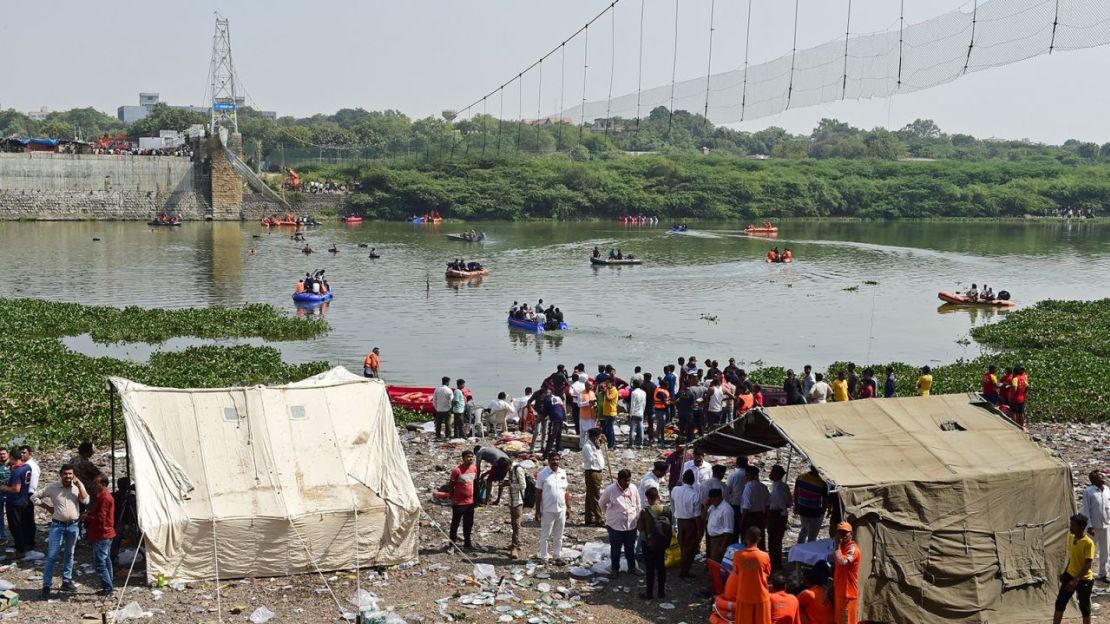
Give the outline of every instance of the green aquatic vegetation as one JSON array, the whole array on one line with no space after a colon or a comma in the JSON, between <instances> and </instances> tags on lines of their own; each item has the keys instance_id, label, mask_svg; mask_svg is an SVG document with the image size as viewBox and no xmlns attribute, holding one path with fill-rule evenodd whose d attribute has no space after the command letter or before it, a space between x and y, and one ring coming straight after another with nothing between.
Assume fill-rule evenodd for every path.
<instances>
[{"instance_id":1,"label":"green aquatic vegetation","mask_svg":"<svg viewBox=\"0 0 1110 624\"><path fill-rule=\"evenodd\" d=\"M841 290L848 292L855 292L859 290L859 286L851 286L849 287L844 288Z\"/></svg>"},{"instance_id":2,"label":"green aquatic vegetation","mask_svg":"<svg viewBox=\"0 0 1110 624\"><path fill-rule=\"evenodd\" d=\"M223 338L259 337L271 341L303 340L325 333L329 328L325 321L292 317L267 304L248 304L239 308L148 309L136 307L118 308L56 302L39 299L13 299L0 302L0 332L7 336L60 337L88 333L95 342L106 343L125 341L160 343L174 337Z\"/></svg>"},{"instance_id":3,"label":"green aquatic vegetation","mask_svg":"<svg viewBox=\"0 0 1110 624\"><path fill-rule=\"evenodd\" d=\"M85 438L102 443L109 438L109 396L106 390L106 379L115 375L151 385L173 387L215 387L296 381L328 369L326 361L296 365L284 363L275 348L244 345L227 347L195 346L178 352L156 352L146 364L106 357L91 357L65 349L59 337L88 333L98 342L135 341L158 343L179 335L204 338L261 337L272 341L311 338L329 329L322 321L291 318L269 305L250 305L235 309L222 308L175 310L121 309L28 299L0 301L0 329L7 338L0 352L0 432L23 435L36 444L72 446Z\"/></svg>"}]
</instances>

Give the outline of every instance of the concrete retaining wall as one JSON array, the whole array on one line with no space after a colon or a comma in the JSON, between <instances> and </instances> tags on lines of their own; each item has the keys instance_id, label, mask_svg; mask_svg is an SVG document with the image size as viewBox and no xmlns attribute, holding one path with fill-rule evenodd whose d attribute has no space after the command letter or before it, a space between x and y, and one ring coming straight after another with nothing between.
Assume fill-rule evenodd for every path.
<instances>
[{"instance_id":1,"label":"concrete retaining wall","mask_svg":"<svg viewBox=\"0 0 1110 624\"><path fill-rule=\"evenodd\" d=\"M44 153L11 154L0 152L0 219L78 220L87 219L146 219L161 212L174 212L187 219L204 219L210 212L205 194L208 181L206 174L197 171L190 159L178 157L58 154Z\"/></svg>"}]
</instances>

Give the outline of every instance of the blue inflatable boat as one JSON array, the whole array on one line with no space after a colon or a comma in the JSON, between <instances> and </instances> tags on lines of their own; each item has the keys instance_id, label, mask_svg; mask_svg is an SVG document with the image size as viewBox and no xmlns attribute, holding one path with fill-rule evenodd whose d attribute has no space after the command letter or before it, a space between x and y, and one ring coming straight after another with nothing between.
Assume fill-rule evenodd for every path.
<instances>
[{"instance_id":1,"label":"blue inflatable boat","mask_svg":"<svg viewBox=\"0 0 1110 624\"><path fill-rule=\"evenodd\" d=\"M508 317L507 319L509 326L519 329L541 333L545 331L543 325L536 322L532 322L527 320L521 320ZM564 322L559 324L558 330L565 330L569 329L568 325Z\"/></svg>"},{"instance_id":2,"label":"blue inflatable boat","mask_svg":"<svg viewBox=\"0 0 1110 624\"><path fill-rule=\"evenodd\" d=\"M321 303L330 301L333 293L329 292L324 294L302 293L294 293L292 296L294 301L298 303Z\"/></svg>"}]
</instances>

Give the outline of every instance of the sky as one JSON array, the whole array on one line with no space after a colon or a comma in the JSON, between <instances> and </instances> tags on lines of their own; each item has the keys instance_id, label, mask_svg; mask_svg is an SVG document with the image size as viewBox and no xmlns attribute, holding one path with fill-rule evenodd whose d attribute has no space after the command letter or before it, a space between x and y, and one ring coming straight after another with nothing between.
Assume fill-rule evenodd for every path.
<instances>
[{"instance_id":1,"label":"sky","mask_svg":"<svg viewBox=\"0 0 1110 624\"><path fill-rule=\"evenodd\" d=\"M139 91L158 92L169 104L205 103L215 10L229 19L234 62L249 105L284 115L305 116L344 108L395 109L417 118L463 108L516 75L606 8L610 0L408 0L224 1L201 0L7 0L0 25L0 108L25 111L91 106L113 115L119 106L137 104ZM802 109L733 126L752 131L775 125L807 134L822 117L834 117L860 127L900 127L917 118L933 118L945 132L1059 143L1070 138L1110 143L1110 82L1103 78L1110 63L1110 46L1043 57L977 73L926 91L873 100L841 102ZM713 72L729 70L743 65L746 3L740 0L679 0L677 27L673 0L644 0L643 88L670 84L672 68L679 81L706 75L710 8L714 10ZM613 95L636 91L641 0L619 0L613 21L602 17L590 31L589 100L605 98L613 58ZM532 71L521 94L506 88L505 117L557 114L561 91L568 106L581 100L583 86L581 38L567 44L567 74L561 90L558 54L547 61L542 83ZM753 23L749 51L752 64L782 56L791 50L793 7L787 0L753 0ZM844 38L847 0L799 0L798 48L804 48ZM899 4L890 0L853 0L853 34L897 28ZM904 0L907 24L960 8L971 9L971 0ZM676 63L672 64L676 29L679 43ZM1035 0L1003 0L1026 6ZM487 112L498 113L491 98Z\"/></svg>"}]
</instances>

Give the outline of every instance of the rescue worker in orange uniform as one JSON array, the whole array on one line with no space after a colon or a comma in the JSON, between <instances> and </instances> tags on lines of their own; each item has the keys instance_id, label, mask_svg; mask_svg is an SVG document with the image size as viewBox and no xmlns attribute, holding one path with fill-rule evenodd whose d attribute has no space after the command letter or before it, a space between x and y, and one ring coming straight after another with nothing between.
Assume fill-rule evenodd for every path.
<instances>
[{"instance_id":1,"label":"rescue worker in orange uniform","mask_svg":"<svg viewBox=\"0 0 1110 624\"><path fill-rule=\"evenodd\" d=\"M838 547L833 551L834 573L834 610L836 624L858 624L859 572L861 555L859 547L853 538L853 527L847 522L842 522L837 525L837 537Z\"/></svg>"},{"instance_id":2,"label":"rescue worker in orange uniform","mask_svg":"<svg viewBox=\"0 0 1110 624\"><path fill-rule=\"evenodd\" d=\"M379 378L379 370L381 365L380 350L378 347L374 347L364 360L364 377L371 378Z\"/></svg>"},{"instance_id":3,"label":"rescue worker in orange uniform","mask_svg":"<svg viewBox=\"0 0 1110 624\"><path fill-rule=\"evenodd\" d=\"M772 624L801 624L798 598L786 592L786 576L781 572L776 572L771 576L770 611Z\"/></svg>"},{"instance_id":4,"label":"rescue worker in orange uniform","mask_svg":"<svg viewBox=\"0 0 1110 624\"><path fill-rule=\"evenodd\" d=\"M783 262L787 262L791 261L793 256L792 251L788 248L786 248L783 252Z\"/></svg>"},{"instance_id":5,"label":"rescue worker in orange uniform","mask_svg":"<svg viewBox=\"0 0 1110 624\"><path fill-rule=\"evenodd\" d=\"M772 262L773 263L778 261L778 255L777 250L773 249L767 253L767 258L768 262Z\"/></svg>"},{"instance_id":6,"label":"rescue worker in orange uniform","mask_svg":"<svg viewBox=\"0 0 1110 624\"><path fill-rule=\"evenodd\" d=\"M304 281L303 279L299 279L296 284L295 289L295 293L299 294L304 293L305 289Z\"/></svg>"},{"instance_id":7,"label":"rescue worker in orange uniform","mask_svg":"<svg viewBox=\"0 0 1110 624\"><path fill-rule=\"evenodd\" d=\"M733 568L726 585L724 597L735 602L736 624L771 624L771 605L768 584L771 568L769 555L757 547L762 537L762 530L758 527L750 527L744 535L745 548L737 551L733 554Z\"/></svg>"},{"instance_id":8,"label":"rescue worker in orange uniform","mask_svg":"<svg viewBox=\"0 0 1110 624\"><path fill-rule=\"evenodd\" d=\"M834 615L834 604L826 589L826 585L828 574L826 562L822 563L807 570L804 576L804 583L805 589L797 596L803 624L833 624L835 620Z\"/></svg>"}]
</instances>

